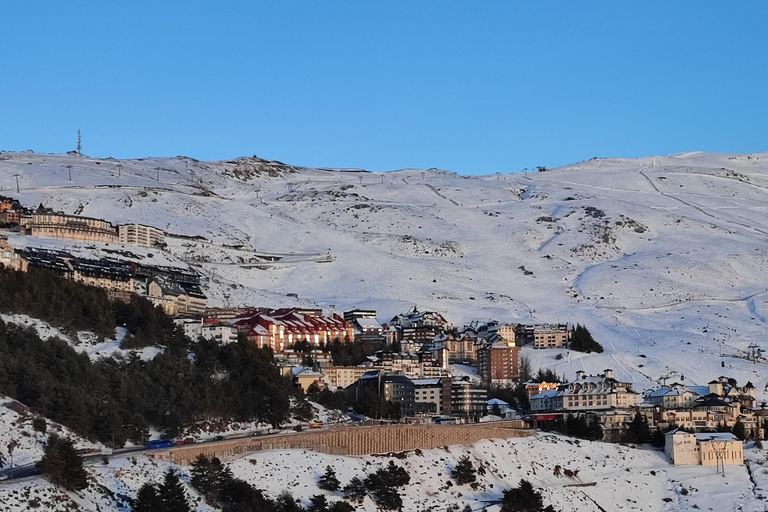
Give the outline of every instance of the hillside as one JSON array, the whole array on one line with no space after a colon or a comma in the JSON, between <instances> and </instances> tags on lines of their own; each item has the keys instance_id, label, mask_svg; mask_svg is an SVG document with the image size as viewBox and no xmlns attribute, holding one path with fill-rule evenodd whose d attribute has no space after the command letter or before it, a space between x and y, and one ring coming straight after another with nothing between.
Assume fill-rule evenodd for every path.
<instances>
[{"instance_id":1,"label":"hillside","mask_svg":"<svg viewBox=\"0 0 768 512\"><path fill-rule=\"evenodd\" d=\"M583 323L607 349L599 355L568 354L556 361L558 350L526 351L536 366L571 375L580 368L592 374L611 367L618 379L630 379L641 391L672 371L686 383L703 384L720 374L755 383L759 399L766 397L767 366L742 360L753 343L765 349L768 284L764 271L767 261L768 154L728 155L694 153L638 159L596 159L545 172L464 177L439 170L404 170L386 173L302 168L251 158L222 162L200 162L184 157L117 160L68 155L0 153L0 193L20 198L21 202L114 221L152 224L172 233L207 239L170 238L168 253L129 248L135 258L194 265L213 278L206 291L212 305L284 306L298 304L288 293L298 293L300 304L376 308L383 321L415 304L442 312L452 323L491 318L503 321ZM79 252L106 254L116 248L13 236L10 244L62 247Z\"/></svg>"},{"instance_id":2,"label":"hillside","mask_svg":"<svg viewBox=\"0 0 768 512\"><path fill-rule=\"evenodd\" d=\"M716 475L714 467L672 467L661 452L598 442L581 441L546 434L529 438L483 441L470 446L449 446L441 449L359 457L335 456L298 450L260 452L228 461L235 477L243 479L275 497L286 489L308 506L310 496L325 494L330 502L342 499L342 494L319 490L316 482L328 465L334 468L343 486L354 476L363 477L392 461L409 471L411 482L402 492L405 511L443 511L453 504L468 505L474 510L498 511L491 503L501 498L503 491L526 479L541 491L545 502L564 512L634 511L657 512L709 510L715 502L719 511L762 511L767 481L764 474L765 451L754 449L748 450L749 467L726 467L726 478ZM112 458L107 465L96 459L87 464L91 479L90 487L79 495L68 494L40 480L0 485L0 511L14 512L28 509L33 502L47 510L69 510L73 500L84 509L129 510L128 501L146 481L159 481L170 466L181 472L183 481L189 482L190 469L152 460L142 455ZM449 472L463 455L468 455L478 472L477 487L456 485ZM198 501L198 511L214 510L200 501L200 496L187 484L186 491L190 501ZM373 511L377 508L369 497L356 510Z\"/></svg>"}]
</instances>

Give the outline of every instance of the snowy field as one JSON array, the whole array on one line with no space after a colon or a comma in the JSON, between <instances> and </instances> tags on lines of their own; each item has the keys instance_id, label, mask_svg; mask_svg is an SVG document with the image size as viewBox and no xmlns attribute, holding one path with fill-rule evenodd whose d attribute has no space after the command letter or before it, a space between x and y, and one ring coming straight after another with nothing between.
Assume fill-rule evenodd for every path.
<instances>
[{"instance_id":1,"label":"snowy field","mask_svg":"<svg viewBox=\"0 0 768 512\"><path fill-rule=\"evenodd\" d=\"M324 493L331 502L342 498L341 493L322 491L317 486L318 478L330 464L343 486L354 476L363 477L392 461L407 469L412 483L402 491L405 511L445 511L451 504L469 505L475 510L499 510L492 503L502 496L503 490L515 486L524 478L540 489L545 500L564 512L634 511L657 512L706 510L755 512L764 510L768 481L765 451L752 449L745 451L755 480L754 486L745 467L727 466L726 477L716 475L714 467L671 467L662 452L603 443L582 441L547 434L529 438L483 441L470 446L452 446L440 449L409 452L396 456L342 457L298 450L266 451L227 461L236 477L244 479L273 496L287 489L308 506L310 496ZM170 466L138 455L131 457L115 457L108 462L94 461L87 468L91 476L91 486L79 495L67 495L42 481L0 484L0 512L26 510L31 500L38 500L45 510L67 510L66 505L74 499L81 507L106 511L127 511L127 498L133 498L143 483L159 480ZM458 485L450 479L450 471L463 455L468 456L479 473L476 486ZM188 499L197 503L199 511L211 510L187 484ZM376 508L369 497L356 510L375 512ZM188 484L190 467L176 467Z\"/></svg>"},{"instance_id":2,"label":"snowy field","mask_svg":"<svg viewBox=\"0 0 768 512\"><path fill-rule=\"evenodd\" d=\"M607 349L603 355L568 354L556 361L557 351L526 351L535 365L571 376L580 369L592 374L611 367L617 378L631 380L641 392L666 374L690 384L703 384L721 375L755 383L759 399L767 398L768 366L744 360L752 343L766 349L768 234L768 156L693 153L637 159L595 159L546 172L464 177L440 170L404 170L386 173L297 168L249 158L226 162L199 162L186 158L151 158L121 161L78 156L0 153L0 193L12 195L31 207L41 203L64 212L104 218L114 223L137 222L154 225L170 232L204 239L170 238L167 251L10 236L11 244L55 247L97 257L127 250L133 260L193 267L212 279L206 290L212 306L303 306L376 308L382 322L414 305L439 311L456 325L472 320L584 323ZM270 262L266 255L281 256L280 262Z\"/></svg>"}]
</instances>

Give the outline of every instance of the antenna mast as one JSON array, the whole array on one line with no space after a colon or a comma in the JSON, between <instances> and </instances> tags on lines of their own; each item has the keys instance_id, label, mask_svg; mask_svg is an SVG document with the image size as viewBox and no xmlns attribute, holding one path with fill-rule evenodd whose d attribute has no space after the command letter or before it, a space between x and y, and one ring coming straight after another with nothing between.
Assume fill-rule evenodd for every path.
<instances>
[{"instance_id":1,"label":"antenna mast","mask_svg":"<svg viewBox=\"0 0 768 512\"><path fill-rule=\"evenodd\" d=\"M77 134L77 146L76 151L78 155L82 155L81 146L81 133L80 129L78 129Z\"/></svg>"}]
</instances>

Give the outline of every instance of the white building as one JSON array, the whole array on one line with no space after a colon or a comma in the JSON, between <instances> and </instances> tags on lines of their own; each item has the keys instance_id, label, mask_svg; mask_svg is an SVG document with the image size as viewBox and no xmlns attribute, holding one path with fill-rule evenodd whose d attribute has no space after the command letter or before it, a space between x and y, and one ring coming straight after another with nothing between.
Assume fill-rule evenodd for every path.
<instances>
[{"instance_id":1,"label":"white building","mask_svg":"<svg viewBox=\"0 0 768 512\"><path fill-rule=\"evenodd\" d=\"M722 459L724 465L743 465L743 443L730 433L708 433L692 434L676 428L665 435L665 452L670 462L675 466L686 465L695 465L714 466L718 465L718 459Z\"/></svg>"},{"instance_id":2,"label":"white building","mask_svg":"<svg viewBox=\"0 0 768 512\"><path fill-rule=\"evenodd\" d=\"M201 327L200 336L207 340L214 340L221 344L225 344L237 341L238 333L237 328L227 325L203 325Z\"/></svg>"},{"instance_id":3,"label":"white building","mask_svg":"<svg viewBox=\"0 0 768 512\"><path fill-rule=\"evenodd\" d=\"M546 390L534 396L530 400L532 412L557 410L576 411L594 411L614 409L624 409L636 406L638 393L631 388L631 383L625 382L620 382L613 378L612 370L606 369L602 375L587 375L582 371L578 371L576 381L560 385L555 389Z\"/></svg>"},{"instance_id":4,"label":"white building","mask_svg":"<svg viewBox=\"0 0 768 512\"><path fill-rule=\"evenodd\" d=\"M118 232L119 242L123 244L150 248L155 246L164 244L164 240L165 232L152 226L137 224L125 224L118 226Z\"/></svg>"},{"instance_id":5,"label":"white building","mask_svg":"<svg viewBox=\"0 0 768 512\"><path fill-rule=\"evenodd\" d=\"M202 320L198 318L175 318L174 323L182 328L186 337L193 341L197 341L202 333Z\"/></svg>"}]
</instances>

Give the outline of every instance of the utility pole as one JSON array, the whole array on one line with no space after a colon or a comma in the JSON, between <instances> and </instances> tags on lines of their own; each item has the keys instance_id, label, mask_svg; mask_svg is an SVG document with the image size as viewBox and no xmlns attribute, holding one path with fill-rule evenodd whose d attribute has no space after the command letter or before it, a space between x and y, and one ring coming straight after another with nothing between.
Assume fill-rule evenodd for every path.
<instances>
[{"instance_id":1,"label":"utility pole","mask_svg":"<svg viewBox=\"0 0 768 512\"><path fill-rule=\"evenodd\" d=\"M68 173L68 179L71 183L72 180L71 173L72 166L71 165L67 165Z\"/></svg>"},{"instance_id":2,"label":"utility pole","mask_svg":"<svg viewBox=\"0 0 768 512\"><path fill-rule=\"evenodd\" d=\"M121 177L121 173L122 165L123 164L119 163L117 164L118 176L119 177Z\"/></svg>"},{"instance_id":3,"label":"utility pole","mask_svg":"<svg viewBox=\"0 0 768 512\"><path fill-rule=\"evenodd\" d=\"M156 168L157 175L156 177L156 181L160 182L159 181L159 168Z\"/></svg>"},{"instance_id":4,"label":"utility pole","mask_svg":"<svg viewBox=\"0 0 768 512\"><path fill-rule=\"evenodd\" d=\"M16 179L16 183L17 193L21 192L20 191L19 184L18 178L19 179L20 174L15 174L14 176Z\"/></svg>"},{"instance_id":5,"label":"utility pole","mask_svg":"<svg viewBox=\"0 0 768 512\"><path fill-rule=\"evenodd\" d=\"M78 129L77 134L77 146L76 150L77 154L81 156L82 155L81 146L81 133L80 129Z\"/></svg>"}]
</instances>

